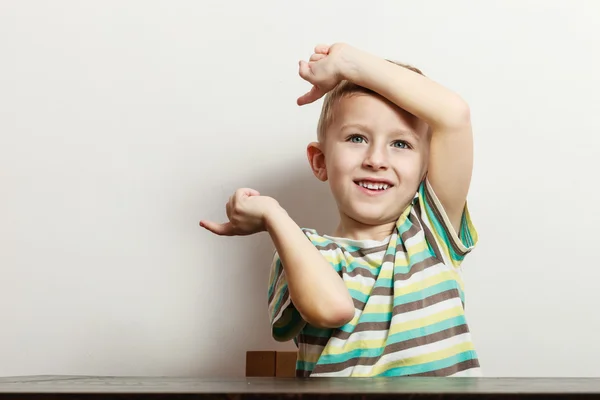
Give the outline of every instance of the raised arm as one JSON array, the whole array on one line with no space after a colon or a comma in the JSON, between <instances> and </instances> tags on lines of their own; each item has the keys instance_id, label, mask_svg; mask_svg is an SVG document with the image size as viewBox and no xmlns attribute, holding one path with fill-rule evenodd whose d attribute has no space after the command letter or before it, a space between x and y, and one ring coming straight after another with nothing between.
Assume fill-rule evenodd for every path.
<instances>
[{"instance_id":1,"label":"raised arm","mask_svg":"<svg viewBox=\"0 0 600 400\"><path fill-rule=\"evenodd\" d=\"M458 232L471 180L473 164L473 141L469 107L460 96L432 80L417 73L345 44L336 44L331 46L321 45L316 47L310 63L301 64L301 75L315 85L311 91L299 99L299 104L307 104L319 98L341 79L347 80L376 92L428 124L432 134L430 145L430 157L428 169L428 179L454 227ZM337 79L331 79L331 71L336 71ZM329 79L320 79L320 75Z\"/></svg>"},{"instance_id":2,"label":"raised arm","mask_svg":"<svg viewBox=\"0 0 600 400\"><path fill-rule=\"evenodd\" d=\"M354 304L349 292L340 276L308 239L298 226L276 200L270 197L260 195L257 191L250 189L239 189L230 199L226 206L229 222L221 224L202 220L199 225L216 234L228 236L247 235L267 230L274 244L286 275L290 297L295 307L306 322L316 327L329 328L336 328L344 325L354 317Z\"/></svg>"}]
</instances>

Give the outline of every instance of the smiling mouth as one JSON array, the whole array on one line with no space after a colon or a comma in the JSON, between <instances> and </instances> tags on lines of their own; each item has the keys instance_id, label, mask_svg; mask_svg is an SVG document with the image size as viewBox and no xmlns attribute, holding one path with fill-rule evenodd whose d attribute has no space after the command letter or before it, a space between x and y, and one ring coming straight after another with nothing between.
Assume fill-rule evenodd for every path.
<instances>
[{"instance_id":1,"label":"smiling mouth","mask_svg":"<svg viewBox=\"0 0 600 400\"><path fill-rule=\"evenodd\" d=\"M387 190L392 187L393 187L393 185L386 183L379 183L364 181L355 181L354 183L358 186L369 190L374 191L382 192Z\"/></svg>"}]
</instances>

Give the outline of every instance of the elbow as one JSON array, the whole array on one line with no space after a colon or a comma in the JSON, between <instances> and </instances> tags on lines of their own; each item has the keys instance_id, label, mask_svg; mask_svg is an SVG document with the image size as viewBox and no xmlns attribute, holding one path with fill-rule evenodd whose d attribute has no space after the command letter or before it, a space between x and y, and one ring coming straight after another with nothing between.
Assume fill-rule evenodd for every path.
<instances>
[{"instance_id":1,"label":"elbow","mask_svg":"<svg viewBox=\"0 0 600 400\"><path fill-rule=\"evenodd\" d=\"M445 114L441 115L437 123L437 128L443 129L445 131L455 131L463 129L471 124L471 113L469 105L462 98L458 97L445 108Z\"/></svg>"},{"instance_id":2,"label":"elbow","mask_svg":"<svg viewBox=\"0 0 600 400\"><path fill-rule=\"evenodd\" d=\"M453 114L448 117L448 125L452 127L456 127L461 128L467 125L471 125L471 113L469 105L463 100L459 98L454 106L450 108Z\"/></svg>"},{"instance_id":3,"label":"elbow","mask_svg":"<svg viewBox=\"0 0 600 400\"><path fill-rule=\"evenodd\" d=\"M317 307L311 312L306 315L303 315L304 319L310 324L318 328L326 328L330 329L334 328L338 328L348 323L354 318L355 310L352 299L349 295L348 298L338 301L331 305L324 307Z\"/></svg>"}]
</instances>

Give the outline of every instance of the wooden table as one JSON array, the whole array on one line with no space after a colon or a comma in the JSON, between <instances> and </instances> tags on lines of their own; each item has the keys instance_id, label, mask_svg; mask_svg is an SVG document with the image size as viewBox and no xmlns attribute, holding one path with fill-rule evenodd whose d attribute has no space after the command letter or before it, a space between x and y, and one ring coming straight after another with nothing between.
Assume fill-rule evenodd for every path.
<instances>
[{"instance_id":1,"label":"wooden table","mask_svg":"<svg viewBox=\"0 0 600 400\"><path fill-rule=\"evenodd\" d=\"M600 378L419 378L415 377L393 378L262 378L217 379L146 377L49 376L25 376L19 377L0 378L0 400L10 399L33 400L117 399L122 400L187 399L315 399L404 399L408 398L431 399L462 399L479 398L486 399L531 398L547 399L572 398L600 398Z\"/></svg>"}]
</instances>

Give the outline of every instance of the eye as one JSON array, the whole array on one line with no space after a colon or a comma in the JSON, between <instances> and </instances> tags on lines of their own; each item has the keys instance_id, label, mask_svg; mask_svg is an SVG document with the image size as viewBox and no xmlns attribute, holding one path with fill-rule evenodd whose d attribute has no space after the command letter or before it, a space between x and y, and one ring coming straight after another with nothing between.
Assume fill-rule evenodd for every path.
<instances>
[{"instance_id":1,"label":"eye","mask_svg":"<svg viewBox=\"0 0 600 400\"><path fill-rule=\"evenodd\" d=\"M406 149L410 148L410 146L407 142L399 140L400 141L394 141L392 145L393 145L393 147L401 149Z\"/></svg>"},{"instance_id":2,"label":"eye","mask_svg":"<svg viewBox=\"0 0 600 400\"><path fill-rule=\"evenodd\" d=\"M348 142L355 143L359 144L364 142L365 140L363 136L359 135L352 135L347 138L347 140Z\"/></svg>"}]
</instances>

